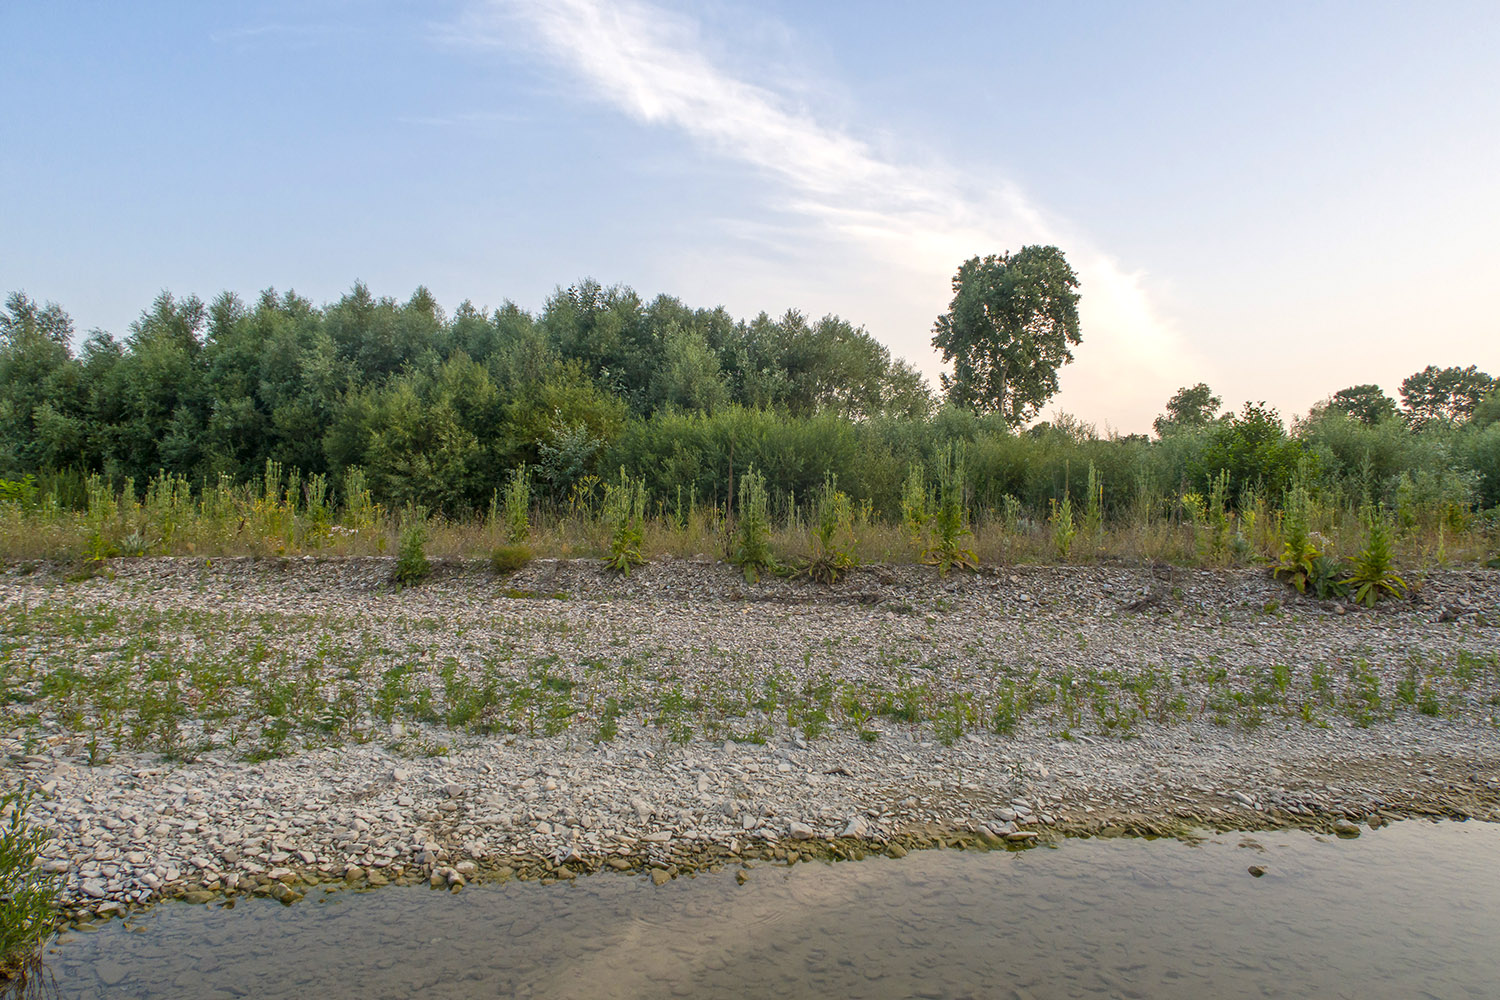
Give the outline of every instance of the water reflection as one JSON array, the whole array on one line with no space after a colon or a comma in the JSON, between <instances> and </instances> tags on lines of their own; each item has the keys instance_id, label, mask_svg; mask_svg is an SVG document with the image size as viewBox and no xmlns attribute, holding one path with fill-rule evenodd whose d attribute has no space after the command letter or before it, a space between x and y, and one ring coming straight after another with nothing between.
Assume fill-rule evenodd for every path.
<instances>
[{"instance_id":1,"label":"water reflection","mask_svg":"<svg viewBox=\"0 0 1500 1000\"><path fill-rule=\"evenodd\" d=\"M270 997L368 998L573 997L1103 997L1492 997L1500 973L1500 828L1479 824L1404 823L1347 843L1297 833L1225 835L1194 848L1177 842L1087 841L1017 854L932 852L852 863L756 868L742 887L731 870L654 887L645 879L602 875L548 887L526 884L471 888L456 896L419 889L339 892L289 908L256 900L231 909L163 905L137 921L64 937L48 955L60 996L69 998Z\"/></svg>"}]
</instances>

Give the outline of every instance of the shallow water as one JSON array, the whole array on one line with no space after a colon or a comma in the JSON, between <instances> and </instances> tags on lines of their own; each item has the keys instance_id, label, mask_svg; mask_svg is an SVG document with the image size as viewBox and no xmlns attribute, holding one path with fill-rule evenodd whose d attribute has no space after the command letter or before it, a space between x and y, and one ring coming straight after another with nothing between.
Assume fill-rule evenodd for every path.
<instances>
[{"instance_id":1,"label":"shallow water","mask_svg":"<svg viewBox=\"0 0 1500 1000\"><path fill-rule=\"evenodd\" d=\"M46 956L61 997L449 998L492 997L1020 997L1236 997L1463 998L1500 996L1500 826L1407 822L1345 842L1294 832L1218 836L1194 847L1173 841L1089 840L1017 853L936 851L838 864L759 865L737 886L733 868L656 887L644 878L604 874L546 887L531 883L471 887L456 895L415 888L389 888L367 893L311 891L306 902L287 908L264 899L231 908L163 904L137 919L64 935Z\"/></svg>"}]
</instances>

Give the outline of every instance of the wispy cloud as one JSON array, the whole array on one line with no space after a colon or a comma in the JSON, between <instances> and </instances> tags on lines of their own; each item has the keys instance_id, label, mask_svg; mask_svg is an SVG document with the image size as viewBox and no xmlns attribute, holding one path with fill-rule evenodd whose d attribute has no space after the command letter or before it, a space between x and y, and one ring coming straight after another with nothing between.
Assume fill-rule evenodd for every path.
<instances>
[{"instance_id":1,"label":"wispy cloud","mask_svg":"<svg viewBox=\"0 0 1500 1000\"><path fill-rule=\"evenodd\" d=\"M1064 405L1089 417L1139 425L1193 370L1193 381L1202 375L1202 362L1189 366L1181 340L1153 304L1141 274L1131 273L1064 219L1054 217L1013 184L987 176L982 183L937 166L900 163L845 130L826 124L809 108L782 92L717 66L697 24L678 14L634 0L487 0L468 9L445 33L452 42L533 52L573 73L589 94L643 123L677 129L729 160L749 166L770 181L768 206L795 220L822 244L833 239L878 268L885 302L875 304L887 321L867 321L858 302L840 308L932 375L938 367L927 341L931 318L946 305L950 274L969 256L1045 241L1063 246L1080 275L1085 342L1076 365L1064 371ZM741 234L767 224L758 219Z\"/></svg>"}]
</instances>

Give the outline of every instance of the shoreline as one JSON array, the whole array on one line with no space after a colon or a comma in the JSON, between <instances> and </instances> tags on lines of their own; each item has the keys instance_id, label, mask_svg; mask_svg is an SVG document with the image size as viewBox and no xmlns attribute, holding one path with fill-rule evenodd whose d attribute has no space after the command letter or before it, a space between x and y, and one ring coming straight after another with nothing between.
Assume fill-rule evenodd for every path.
<instances>
[{"instance_id":1,"label":"shoreline","mask_svg":"<svg viewBox=\"0 0 1500 1000\"><path fill-rule=\"evenodd\" d=\"M1429 574L1416 601L1357 610L1306 600L1257 572L1105 567L1007 567L941 580L926 566L863 567L837 587L774 579L752 586L723 564L670 561L619 579L585 562L542 561L500 580L475 564L447 565L420 587L395 592L385 584L391 560L114 560L100 577L69 583L60 571L0 572L9 662L32 664L34 729L6 733L4 779L41 788L32 817L58 834L43 860L65 878L64 917L106 916L169 897L201 901L249 892L293 901L315 884L464 883L507 877L563 880L602 869L652 873L658 882L716 865L952 846L1018 847L1074 835L1190 836L1193 829L1252 830L1297 827L1337 834L1416 815L1500 821L1500 733L1493 720L1500 688L1500 573L1481 570ZM40 685L59 662L105 669L145 635L155 656L225 660L252 641L286 653L287 670L350 671L361 691L408 661L440 697L467 671L499 670L519 679L545 661L571 712L552 736L371 716L352 738L260 760L209 742L207 709L182 719L204 748L181 760L119 747L90 765L85 726L50 720ZM922 680L922 715L830 715L812 733L805 699L712 714L720 677L737 672L755 689L834 680L859 693L898 673ZM974 720L949 729L948 702L995 710L997 693L1028 678L1055 698L1020 714L1008 733ZM1164 670L1171 684L1124 730L1117 712ZM609 692L639 699L602 739L598 702ZM1313 660L1334 664L1329 699L1311 723L1303 718L1318 681ZM1287 662L1282 701L1256 701L1263 672ZM1094 707L1067 705L1068 677L1094 687ZM699 692L703 706L666 720L664 701ZM96 619L61 618L107 612L118 619L119 641L95 633ZM1369 676L1384 698L1378 711L1353 699ZM1431 688L1440 711L1423 715L1414 696ZM365 644L342 659L327 651L352 637ZM1098 693L1118 675L1119 698L1100 706ZM1406 677L1419 685L1409 706L1395 694ZM1187 708L1160 714L1169 693Z\"/></svg>"}]
</instances>

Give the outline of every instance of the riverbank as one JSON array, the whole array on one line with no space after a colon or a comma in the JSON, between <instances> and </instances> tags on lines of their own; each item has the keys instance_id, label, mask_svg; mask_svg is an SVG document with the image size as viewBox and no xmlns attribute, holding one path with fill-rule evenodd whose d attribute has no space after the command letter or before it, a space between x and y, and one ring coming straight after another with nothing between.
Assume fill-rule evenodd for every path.
<instances>
[{"instance_id":1,"label":"riverbank","mask_svg":"<svg viewBox=\"0 0 1500 1000\"><path fill-rule=\"evenodd\" d=\"M836 587L774 578L752 586L720 563L655 562L622 579L585 562L540 561L501 579L477 563L445 564L420 588L391 588L389 560L115 560L87 580L55 567L13 567L0 578L7 785L22 779L42 791L33 815L57 834L44 862L63 877L69 915L109 914L163 897L255 892L292 900L314 885L519 878L564 879L603 868L650 871L657 880L746 859L847 856L960 842L1017 846L1061 836L1303 826L1351 836L1361 824L1419 815L1500 819L1500 572L1430 573L1413 599L1368 610L1307 600L1256 572L1104 567L1009 568L941 579L929 567L864 567Z\"/></svg>"}]
</instances>

